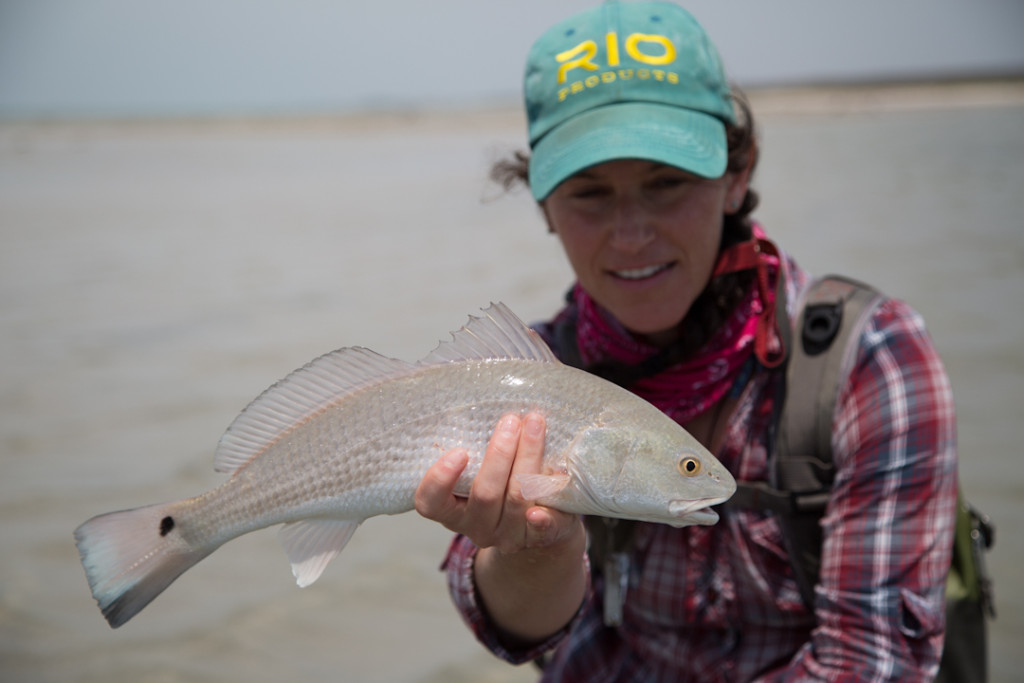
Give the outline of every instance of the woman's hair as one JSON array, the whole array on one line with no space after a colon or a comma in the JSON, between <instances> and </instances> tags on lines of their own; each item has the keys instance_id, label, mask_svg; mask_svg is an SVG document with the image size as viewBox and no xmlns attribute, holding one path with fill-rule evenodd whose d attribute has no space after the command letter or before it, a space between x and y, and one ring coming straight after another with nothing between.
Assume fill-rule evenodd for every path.
<instances>
[{"instance_id":1,"label":"woman's hair","mask_svg":"<svg viewBox=\"0 0 1024 683\"><path fill-rule=\"evenodd\" d=\"M682 326L683 335L679 343L684 357L699 350L743 297L753 283L753 272L746 271L713 278L691 307ZM758 160L755 124L750 106L742 92L734 86L732 96L738 115L736 124L725 122L728 153L726 172L741 172L749 166L752 174ZM759 199L757 192L749 187L737 211L723 216L723 229L720 251L751 238L752 232L749 216L758 205ZM529 153L521 150L513 153L511 157L497 161L491 168L490 177L507 191L529 183Z\"/></svg>"}]
</instances>

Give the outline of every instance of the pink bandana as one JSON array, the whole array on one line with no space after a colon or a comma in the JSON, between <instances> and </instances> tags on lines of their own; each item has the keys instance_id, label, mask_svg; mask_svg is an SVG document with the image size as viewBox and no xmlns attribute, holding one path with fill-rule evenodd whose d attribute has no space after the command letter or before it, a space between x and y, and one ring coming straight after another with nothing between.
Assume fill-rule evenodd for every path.
<instances>
[{"instance_id":1,"label":"pink bandana","mask_svg":"<svg viewBox=\"0 0 1024 683\"><path fill-rule=\"evenodd\" d=\"M778 277L780 262L778 251L756 224L753 239L722 252L713 276L735 271L757 268L757 282L700 351L692 357L655 375L638 380L630 389L656 406L680 424L685 424L711 407L726 395L746 362L754 352L765 366L773 367L781 361L782 350L775 327L775 293L773 287ZM636 338L596 304L578 284L572 293L577 310L577 341L582 362L587 365L610 361L634 366L658 353L659 349Z\"/></svg>"}]
</instances>

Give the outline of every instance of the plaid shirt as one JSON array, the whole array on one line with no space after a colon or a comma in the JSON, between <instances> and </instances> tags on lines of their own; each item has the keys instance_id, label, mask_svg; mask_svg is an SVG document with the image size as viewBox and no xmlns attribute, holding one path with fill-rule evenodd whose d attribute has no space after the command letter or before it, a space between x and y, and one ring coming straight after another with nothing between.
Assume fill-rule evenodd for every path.
<instances>
[{"instance_id":1,"label":"plaid shirt","mask_svg":"<svg viewBox=\"0 0 1024 683\"><path fill-rule=\"evenodd\" d=\"M920 317L903 302L888 298L877 310L862 335L856 364L838 398L832 440L837 475L823 523L822 569L813 614L803 605L778 523L771 513L728 509L716 526L676 528L638 523L622 627L610 628L602 623L602 578L595 574L580 612L563 631L527 650L513 651L504 648L476 599L471 570L476 548L463 536L454 539L445 563L455 604L480 641L498 656L515 663L530 661L552 646L557 648L542 680L561 681L902 681L931 680L937 669L943 641L945 579L950 560L956 497L955 415L949 382ZM738 399L719 458L739 480L767 480L767 437L771 426L774 375L759 367L735 389ZM795 283L789 301L798 300Z\"/></svg>"}]
</instances>

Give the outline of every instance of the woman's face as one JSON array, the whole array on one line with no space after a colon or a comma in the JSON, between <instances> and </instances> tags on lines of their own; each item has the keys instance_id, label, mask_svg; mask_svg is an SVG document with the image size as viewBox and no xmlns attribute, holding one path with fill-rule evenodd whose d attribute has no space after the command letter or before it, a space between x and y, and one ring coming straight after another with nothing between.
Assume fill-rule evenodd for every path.
<instances>
[{"instance_id":1,"label":"woman's face","mask_svg":"<svg viewBox=\"0 0 1024 683\"><path fill-rule=\"evenodd\" d=\"M541 205L550 227L559 237L580 284L597 303L612 313L624 327L658 345L668 344L677 339L679 324L708 282L718 256L724 214L734 212L746 193L748 173L728 174L716 179L706 179L663 164L641 160L616 160L590 167L563 181Z\"/></svg>"}]
</instances>

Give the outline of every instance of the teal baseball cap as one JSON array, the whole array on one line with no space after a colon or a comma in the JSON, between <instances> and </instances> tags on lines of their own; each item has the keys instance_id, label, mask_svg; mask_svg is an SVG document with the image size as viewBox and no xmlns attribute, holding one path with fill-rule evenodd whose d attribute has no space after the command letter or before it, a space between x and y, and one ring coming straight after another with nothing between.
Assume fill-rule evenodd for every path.
<instances>
[{"instance_id":1,"label":"teal baseball cap","mask_svg":"<svg viewBox=\"0 0 1024 683\"><path fill-rule=\"evenodd\" d=\"M735 122L733 103L719 54L696 19L682 7L668 2L623 2L612 0L556 24L538 39L529 52L525 74L524 93L531 153L529 176L533 197L541 202L564 180L589 166L616 159L643 159L668 164L706 178L718 178L726 171L727 147L724 122Z\"/></svg>"}]
</instances>

